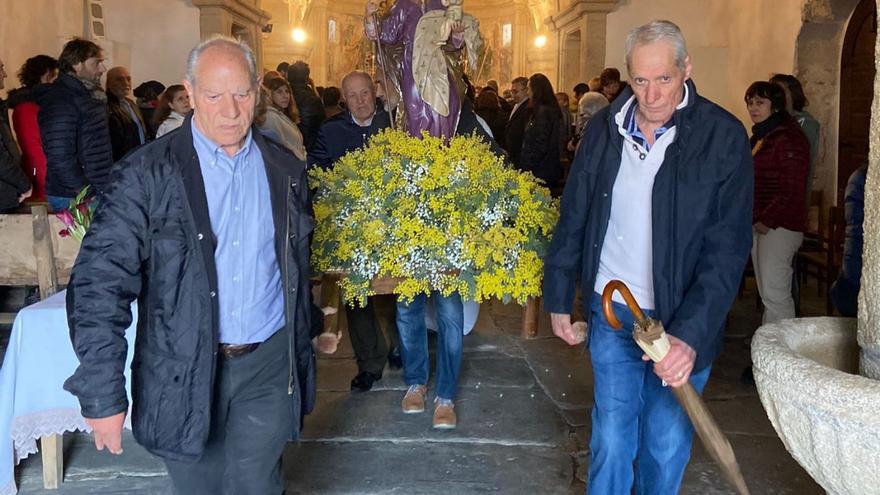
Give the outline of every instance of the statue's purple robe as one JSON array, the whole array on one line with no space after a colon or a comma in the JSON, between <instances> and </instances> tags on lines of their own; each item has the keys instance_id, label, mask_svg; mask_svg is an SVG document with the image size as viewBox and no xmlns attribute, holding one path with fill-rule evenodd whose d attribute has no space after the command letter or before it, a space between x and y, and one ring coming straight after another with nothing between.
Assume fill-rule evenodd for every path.
<instances>
[{"instance_id":1,"label":"statue's purple robe","mask_svg":"<svg viewBox=\"0 0 880 495\"><path fill-rule=\"evenodd\" d=\"M413 136L420 136L423 129L431 136L451 138L454 134L461 108L461 100L456 90L458 86L447 70L447 76L450 80L449 105L449 115L445 117L439 114L424 101L418 93L412 67L414 39L417 25L423 13L419 3L409 0L397 0L389 12L388 16L379 23L379 39L382 44L392 45L402 43L404 47L401 71L401 92L406 111L406 130ZM428 0L427 10L445 10L439 0ZM463 38L454 34L450 38L455 48L462 47Z\"/></svg>"}]
</instances>

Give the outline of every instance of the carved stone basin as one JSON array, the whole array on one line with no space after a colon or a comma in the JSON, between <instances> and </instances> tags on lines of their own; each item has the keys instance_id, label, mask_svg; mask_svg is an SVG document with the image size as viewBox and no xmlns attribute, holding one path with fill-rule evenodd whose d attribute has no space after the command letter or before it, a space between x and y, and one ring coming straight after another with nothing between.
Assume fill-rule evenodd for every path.
<instances>
[{"instance_id":1,"label":"carved stone basin","mask_svg":"<svg viewBox=\"0 0 880 495\"><path fill-rule=\"evenodd\" d=\"M752 354L755 378L760 398L771 422L789 452L828 493L836 495L857 495L880 494L880 382L858 375L859 352L856 320L845 318L807 318L788 320L759 328L752 341Z\"/></svg>"}]
</instances>

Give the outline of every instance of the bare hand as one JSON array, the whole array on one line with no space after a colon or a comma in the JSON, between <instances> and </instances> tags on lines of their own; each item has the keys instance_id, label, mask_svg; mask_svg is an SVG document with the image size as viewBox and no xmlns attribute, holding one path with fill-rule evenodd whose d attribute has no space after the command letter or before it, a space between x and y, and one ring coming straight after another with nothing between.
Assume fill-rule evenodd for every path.
<instances>
[{"instance_id":1,"label":"bare hand","mask_svg":"<svg viewBox=\"0 0 880 495\"><path fill-rule=\"evenodd\" d=\"M551 313L551 325L555 335L570 345L576 345L583 341L579 339L577 334L573 328L570 314L565 314Z\"/></svg>"},{"instance_id":2,"label":"bare hand","mask_svg":"<svg viewBox=\"0 0 880 495\"><path fill-rule=\"evenodd\" d=\"M761 222L758 222L753 225L754 228L759 234L766 235L771 229L767 226Z\"/></svg>"},{"instance_id":3,"label":"bare hand","mask_svg":"<svg viewBox=\"0 0 880 495\"><path fill-rule=\"evenodd\" d=\"M20 203L31 196L34 188L30 188L24 193L19 196L18 201Z\"/></svg>"},{"instance_id":4,"label":"bare hand","mask_svg":"<svg viewBox=\"0 0 880 495\"><path fill-rule=\"evenodd\" d=\"M664 358L660 361L654 364L654 370L657 376L667 384L673 387L679 387L688 382L690 374L693 369L696 353L688 344L674 336L667 334L670 344L670 349ZM642 360L649 361L650 359L646 354L642 356Z\"/></svg>"},{"instance_id":5,"label":"bare hand","mask_svg":"<svg viewBox=\"0 0 880 495\"><path fill-rule=\"evenodd\" d=\"M92 428L93 432L96 449L100 451L106 446L110 453L118 455L123 453L121 442L123 424L126 416L126 412L122 412L115 415L103 418L85 418L86 423Z\"/></svg>"},{"instance_id":6,"label":"bare hand","mask_svg":"<svg viewBox=\"0 0 880 495\"><path fill-rule=\"evenodd\" d=\"M335 353L341 340L342 336L341 332L334 333L330 332L324 332L317 336L313 340L313 344L320 353L325 354L331 354Z\"/></svg>"}]
</instances>

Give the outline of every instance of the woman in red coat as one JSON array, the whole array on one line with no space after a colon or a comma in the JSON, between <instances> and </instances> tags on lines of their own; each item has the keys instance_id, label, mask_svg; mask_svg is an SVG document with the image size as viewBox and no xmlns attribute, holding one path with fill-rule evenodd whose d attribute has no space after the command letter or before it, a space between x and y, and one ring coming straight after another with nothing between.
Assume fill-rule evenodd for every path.
<instances>
[{"instance_id":1,"label":"woman in red coat","mask_svg":"<svg viewBox=\"0 0 880 495\"><path fill-rule=\"evenodd\" d=\"M757 81L746 90L745 101L753 124L751 140L754 166L753 247L751 254L759 293L765 308L763 323L771 323L796 316L791 289L793 268L792 261L802 242L806 221L806 184L810 159L810 145L798 123L785 109L785 94L779 86L766 81Z\"/></svg>"},{"instance_id":2,"label":"woman in red coat","mask_svg":"<svg viewBox=\"0 0 880 495\"><path fill-rule=\"evenodd\" d=\"M18 75L22 87L9 92L9 106L13 109L12 118L13 127L22 153L21 163L23 170L33 185L33 192L29 201L47 202L45 189L46 169L46 159L43 151L41 137L37 119L39 108L32 95L32 91L38 84L47 84L53 82L58 74L58 64L55 59L46 55L38 55L27 60L23 65Z\"/></svg>"}]
</instances>

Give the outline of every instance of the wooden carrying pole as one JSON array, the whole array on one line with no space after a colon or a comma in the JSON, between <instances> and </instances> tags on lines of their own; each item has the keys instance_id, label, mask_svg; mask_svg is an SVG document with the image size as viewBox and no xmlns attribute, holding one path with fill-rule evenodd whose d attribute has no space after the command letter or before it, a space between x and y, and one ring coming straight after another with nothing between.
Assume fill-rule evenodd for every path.
<instances>
[{"instance_id":1,"label":"wooden carrying pole","mask_svg":"<svg viewBox=\"0 0 880 495\"><path fill-rule=\"evenodd\" d=\"M674 395L690 418L696 432L714 461L718 464L727 480L732 484L740 495L749 495L749 491L742 474L731 445L704 402L689 382L679 387L670 387ZM620 329L622 325L614 313L612 298L613 293L617 291L622 295L628 307L635 317L636 322L633 335L636 342L654 362L660 362L669 350L669 343L661 323L645 316L626 285L622 281L613 280L606 285L602 295L602 305L605 318L613 328Z\"/></svg>"}]
</instances>

